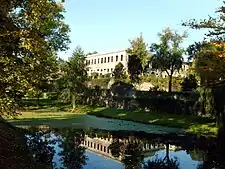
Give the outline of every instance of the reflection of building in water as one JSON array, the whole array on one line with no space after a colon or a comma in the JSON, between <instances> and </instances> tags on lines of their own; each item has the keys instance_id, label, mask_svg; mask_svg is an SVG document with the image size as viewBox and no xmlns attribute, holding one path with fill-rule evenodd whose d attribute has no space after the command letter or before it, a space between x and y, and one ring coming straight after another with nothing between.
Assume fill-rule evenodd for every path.
<instances>
[{"instance_id":1,"label":"reflection of building in water","mask_svg":"<svg viewBox=\"0 0 225 169\"><path fill-rule=\"evenodd\" d=\"M112 136L107 138L103 138L95 137L92 138L87 135L85 135L82 145L83 146L89 150L90 150L98 154L111 158L116 159L112 156L110 148L110 146L113 142L113 140ZM144 155L144 157L149 157L154 155L156 151L165 149L165 145L160 143L152 144L147 143L149 142L145 142L135 139L137 140L131 140L133 141L142 145L144 147L142 148ZM128 139L120 139L120 141L126 143L130 142L132 141ZM170 149L173 150L177 149L176 148L176 146L171 146L170 144ZM121 160L121 156L120 158L117 160Z\"/></svg>"}]
</instances>

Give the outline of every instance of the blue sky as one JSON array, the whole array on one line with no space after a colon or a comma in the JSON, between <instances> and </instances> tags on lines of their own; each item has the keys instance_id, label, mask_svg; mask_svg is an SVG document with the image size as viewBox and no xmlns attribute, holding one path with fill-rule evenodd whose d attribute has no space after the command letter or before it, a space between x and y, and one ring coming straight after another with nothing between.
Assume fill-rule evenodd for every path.
<instances>
[{"instance_id":1,"label":"blue sky","mask_svg":"<svg viewBox=\"0 0 225 169\"><path fill-rule=\"evenodd\" d=\"M189 36L184 42L183 46L186 47L196 41L202 40L205 31L190 30L189 28L181 26L182 21L186 21L193 18L197 19L206 18L210 15L214 15L214 11L223 3L219 0L66 0L64 6L66 10L65 17L65 22L70 25L71 30L70 35L71 42L69 51L59 53L59 56L64 59L70 57L72 52L77 45L79 45L84 49L85 53L96 51L100 53L126 49L129 45L128 39L132 39L138 36L142 33L146 42L150 44L158 41L157 33L161 31L163 28L168 27L175 29L181 32L188 30Z\"/></svg>"}]
</instances>

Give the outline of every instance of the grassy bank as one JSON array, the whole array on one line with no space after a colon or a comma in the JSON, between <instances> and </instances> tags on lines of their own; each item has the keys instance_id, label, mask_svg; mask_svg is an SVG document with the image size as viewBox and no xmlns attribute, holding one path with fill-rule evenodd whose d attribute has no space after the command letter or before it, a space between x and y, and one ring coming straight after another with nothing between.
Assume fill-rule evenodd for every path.
<instances>
[{"instance_id":1,"label":"grassy bank","mask_svg":"<svg viewBox=\"0 0 225 169\"><path fill-rule=\"evenodd\" d=\"M71 113L69 105L62 105L44 105L41 107L30 107L22 111L20 116L13 118L8 118L9 121L15 124L22 124L31 126L44 125L55 127L69 127L77 120L79 120L79 116L85 114L94 115L100 117L104 117L118 119L126 120L144 123L149 124L159 125L171 127L182 128L186 131L190 133L201 135L210 136L215 136L217 133L217 129L214 120L206 118L195 117L191 116L186 116L175 114L169 114L152 112L138 111L127 111L120 109L108 108L104 108L85 106L79 106Z\"/></svg>"}]
</instances>

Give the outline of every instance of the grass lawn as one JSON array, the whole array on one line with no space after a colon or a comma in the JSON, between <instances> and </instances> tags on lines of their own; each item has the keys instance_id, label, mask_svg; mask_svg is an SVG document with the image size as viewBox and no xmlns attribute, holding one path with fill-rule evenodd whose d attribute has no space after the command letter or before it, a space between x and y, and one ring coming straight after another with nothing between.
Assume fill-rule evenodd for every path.
<instances>
[{"instance_id":1,"label":"grass lawn","mask_svg":"<svg viewBox=\"0 0 225 169\"><path fill-rule=\"evenodd\" d=\"M191 116L186 116L173 114L157 113L153 112L137 111L125 111L121 109L104 108L104 109L96 111L89 112L88 114L94 115L100 117L114 118L117 119L127 120L144 123L149 124L159 125L178 128L182 128L186 130L189 133L208 136L216 136L217 132L217 128L214 120L206 118L203 118Z\"/></svg>"},{"instance_id":2,"label":"grass lawn","mask_svg":"<svg viewBox=\"0 0 225 169\"><path fill-rule=\"evenodd\" d=\"M94 116L126 120L144 123L149 124L159 125L171 127L182 128L186 131L190 133L201 135L210 136L216 136L217 132L217 128L214 120L206 118L195 117L191 116L186 116L175 114L169 114L152 112L138 111L126 111L121 109L109 108L104 108L85 106L78 106L72 113L70 110L70 106L66 105L60 105L55 104L47 105L43 104L40 108L34 107L30 107L22 111L20 116L12 118L8 118L8 121L12 122L17 125L18 124L33 125L31 126L38 125L45 125L53 127L68 127L77 120L79 120L79 116L83 114L96 115Z\"/></svg>"},{"instance_id":3,"label":"grass lawn","mask_svg":"<svg viewBox=\"0 0 225 169\"><path fill-rule=\"evenodd\" d=\"M149 124L159 125L171 127L182 128L186 130L189 133L208 136L216 136L217 132L217 129L215 125L215 122L209 119L186 116L174 115L168 114L164 114L149 112L133 111L135 112L126 112L120 109L104 108L96 108L85 106L79 106L74 112L64 111L55 111L54 108L41 109L29 111L25 111L21 113L18 117L12 118L8 118L8 122L12 122L16 125L21 125L21 124L29 126L49 126L58 128L59 127L69 127L79 119L80 115L85 114L94 115L100 117L104 117L118 119L126 120L144 123Z\"/></svg>"}]
</instances>

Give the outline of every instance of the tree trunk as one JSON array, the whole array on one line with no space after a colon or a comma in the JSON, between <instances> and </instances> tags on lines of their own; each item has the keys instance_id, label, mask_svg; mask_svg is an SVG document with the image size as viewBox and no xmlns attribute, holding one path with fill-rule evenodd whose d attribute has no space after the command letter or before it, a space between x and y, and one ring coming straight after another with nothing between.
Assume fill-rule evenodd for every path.
<instances>
[{"instance_id":1,"label":"tree trunk","mask_svg":"<svg viewBox=\"0 0 225 169\"><path fill-rule=\"evenodd\" d=\"M75 100L76 102L75 96L76 95L72 94L72 99L71 102L73 111L76 107L76 105Z\"/></svg>"},{"instance_id":2,"label":"tree trunk","mask_svg":"<svg viewBox=\"0 0 225 169\"><path fill-rule=\"evenodd\" d=\"M163 161L167 160L166 161L168 165L170 161L169 154L169 143L167 141L166 146L166 154L163 160Z\"/></svg>"},{"instance_id":3,"label":"tree trunk","mask_svg":"<svg viewBox=\"0 0 225 169\"><path fill-rule=\"evenodd\" d=\"M40 102L40 94L38 90L37 99L37 105L39 108Z\"/></svg>"},{"instance_id":4,"label":"tree trunk","mask_svg":"<svg viewBox=\"0 0 225 169\"><path fill-rule=\"evenodd\" d=\"M172 90L172 75L169 75L169 79L168 88L168 92L171 92Z\"/></svg>"},{"instance_id":5,"label":"tree trunk","mask_svg":"<svg viewBox=\"0 0 225 169\"><path fill-rule=\"evenodd\" d=\"M217 112L216 123L217 123L217 127L219 127L219 129L225 129L225 117L224 112L225 114L224 110L224 108L221 112Z\"/></svg>"}]
</instances>

